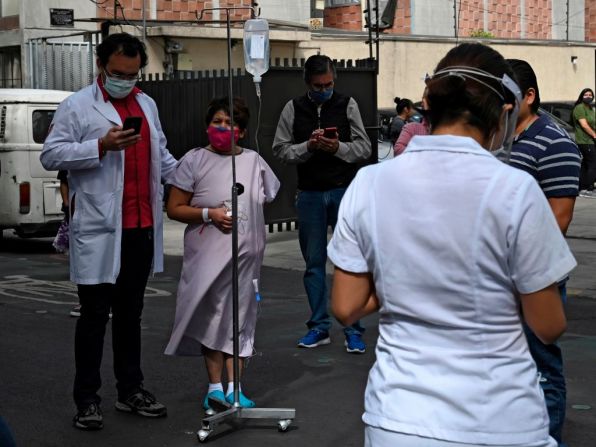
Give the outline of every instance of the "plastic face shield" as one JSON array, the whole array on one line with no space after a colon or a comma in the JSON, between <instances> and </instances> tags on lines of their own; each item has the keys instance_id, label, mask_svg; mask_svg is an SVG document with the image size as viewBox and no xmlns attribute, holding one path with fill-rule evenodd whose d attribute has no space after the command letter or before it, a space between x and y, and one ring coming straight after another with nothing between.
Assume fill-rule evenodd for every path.
<instances>
[{"instance_id":1,"label":"plastic face shield","mask_svg":"<svg viewBox=\"0 0 596 447\"><path fill-rule=\"evenodd\" d=\"M519 114L522 97L521 91L519 87L506 73L501 80L502 85L513 95L515 101L512 110L510 110L506 116L504 136L502 146L492 151L493 155L505 163L509 163L510 159L515 130Z\"/></svg>"},{"instance_id":2,"label":"plastic face shield","mask_svg":"<svg viewBox=\"0 0 596 447\"><path fill-rule=\"evenodd\" d=\"M505 116L503 136L501 144L494 148L491 140L491 146L488 150L497 158L505 163L509 163L516 125L522 99L521 91L518 85L506 74L499 78L487 72L473 67L458 66L448 67L437 72L433 76L433 78L439 76L456 76L465 80L470 79L475 81L483 85L492 91L506 104L508 104L503 94L506 89L514 98L513 108ZM480 78L488 78L499 82L503 88L502 93Z\"/></svg>"}]
</instances>

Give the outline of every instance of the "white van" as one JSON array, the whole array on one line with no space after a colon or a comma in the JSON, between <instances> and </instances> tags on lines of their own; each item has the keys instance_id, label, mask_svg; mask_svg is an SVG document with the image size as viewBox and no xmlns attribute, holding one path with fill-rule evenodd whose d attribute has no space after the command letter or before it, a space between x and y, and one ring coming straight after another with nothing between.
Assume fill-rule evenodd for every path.
<instances>
[{"instance_id":1,"label":"white van","mask_svg":"<svg viewBox=\"0 0 596 447\"><path fill-rule=\"evenodd\" d=\"M0 89L0 241L4 229L14 229L20 237L45 236L54 236L63 218L61 210L62 203L56 171L48 171L43 168L39 160L44 140L58 104L73 92L29 89Z\"/></svg>"}]
</instances>

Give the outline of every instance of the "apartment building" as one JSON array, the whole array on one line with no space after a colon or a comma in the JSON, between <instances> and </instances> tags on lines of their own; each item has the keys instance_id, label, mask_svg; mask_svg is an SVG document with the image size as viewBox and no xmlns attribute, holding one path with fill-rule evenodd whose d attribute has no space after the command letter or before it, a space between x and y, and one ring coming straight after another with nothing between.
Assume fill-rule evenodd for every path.
<instances>
[{"instance_id":1,"label":"apartment building","mask_svg":"<svg viewBox=\"0 0 596 447\"><path fill-rule=\"evenodd\" d=\"M377 3L380 29L379 52L378 102L380 106L390 106L394 96L419 97L423 87L420 80L455 43L467 40L480 40L495 47L507 57L528 59L540 75L544 99L572 99L583 86L594 86L594 69L596 61L596 0L99 0L0 0L0 87L29 87L77 90L92 79L95 67L94 46L100 39L100 22L111 21L110 32L124 30L145 39L150 61L144 72L174 75L179 72L225 68L227 60L225 13L217 8L244 8L231 12L232 67L243 67L242 23L233 20L249 18L251 7L257 8L270 25L271 59L301 59L317 53L325 53L336 59L360 59L370 57L368 22L376 24ZM65 25L52 19L51 10L70 12L73 20Z\"/></svg>"}]
</instances>

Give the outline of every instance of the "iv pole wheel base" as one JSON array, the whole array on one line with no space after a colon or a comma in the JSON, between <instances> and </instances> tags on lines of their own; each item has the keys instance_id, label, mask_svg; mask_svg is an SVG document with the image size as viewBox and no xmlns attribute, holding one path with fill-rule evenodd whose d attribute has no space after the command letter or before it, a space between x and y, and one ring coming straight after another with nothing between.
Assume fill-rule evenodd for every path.
<instances>
[{"instance_id":1,"label":"iv pole wheel base","mask_svg":"<svg viewBox=\"0 0 596 447\"><path fill-rule=\"evenodd\" d=\"M278 431L282 432L286 432L288 428L292 421L291 419L284 419L278 421Z\"/></svg>"},{"instance_id":2,"label":"iv pole wheel base","mask_svg":"<svg viewBox=\"0 0 596 447\"><path fill-rule=\"evenodd\" d=\"M200 429L197 433L198 442L203 443L207 442L207 439L209 435L211 432L211 430L204 429Z\"/></svg>"}]
</instances>

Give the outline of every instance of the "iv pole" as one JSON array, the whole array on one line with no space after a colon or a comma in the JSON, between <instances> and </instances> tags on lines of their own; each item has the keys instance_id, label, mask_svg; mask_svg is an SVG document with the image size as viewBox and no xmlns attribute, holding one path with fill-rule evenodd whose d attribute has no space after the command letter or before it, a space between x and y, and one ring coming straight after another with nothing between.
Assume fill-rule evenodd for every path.
<instances>
[{"instance_id":1,"label":"iv pole","mask_svg":"<svg viewBox=\"0 0 596 447\"><path fill-rule=\"evenodd\" d=\"M295 409L283 408L242 408L239 401L239 376L240 372L239 345L239 317L238 262L238 195L243 194L244 186L236 181L236 167L235 156L236 148L234 139L233 92L233 76L231 64L231 29L230 12L239 10L250 11L252 19L256 16L254 7L229 7L225 8L206 8L196 13L197 21L201 21L205 12L216 11L225 11L226 15L227 37L227 63L229 86L228 90L230 119L232 175L232 277L233 323L233 355L234 389L233 394L234 400L233 404L209 397L209 406L218 412L202 419L202 427L197 432L198 442L206 442L209 435L219 423L232 420L253 419L277 419L278 430L285 433L295 416Z\"/></svg>"}]
</instances>

